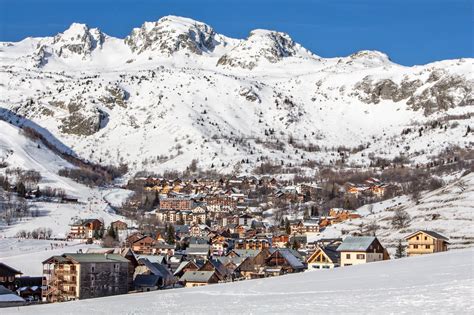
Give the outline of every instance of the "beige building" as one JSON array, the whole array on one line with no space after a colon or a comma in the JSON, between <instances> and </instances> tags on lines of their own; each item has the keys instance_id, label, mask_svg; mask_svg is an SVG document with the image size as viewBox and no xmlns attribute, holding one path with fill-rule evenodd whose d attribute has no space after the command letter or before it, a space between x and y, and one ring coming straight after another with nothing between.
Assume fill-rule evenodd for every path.
<instances>
[{"instance_id":1,"label":"beige building","mask_svg":"<svg viewBox=\"0 0 474 315\"><path fill-rule=\"evenodd\" d=\"M407 253L408 256L414 256L439 252L447 251L449 249L447 247L449 243L447 238L437 233L432 231L421 230L416 232L409 235L405 238L408 242Z\"/></svg>"},{"instance_id":2,"label":"beige building","mask_svg":"<svg viewBox=\"0 0 474 315\"><path fill-rule=\"evenodd\" d=\"M321 269L332 269L339 266L340 257L340 253L336 250L337 248L333 246L321 247L323 246L318 246L316 250L307 260L308 270Z\"/></svg>"},{"instance_id":3,"label":"beige building","mask_svg":"<svg viewBox=\"0 0 474 315\"><path fill-rule=\"evenodd\" d=\"M340 254L340 263L341 267L362 264L389 259L388 254L376 237L370 236L366 236L354 237L350 236L345 238L343 242L337 249Z\"/></svg>"}]
</instances>

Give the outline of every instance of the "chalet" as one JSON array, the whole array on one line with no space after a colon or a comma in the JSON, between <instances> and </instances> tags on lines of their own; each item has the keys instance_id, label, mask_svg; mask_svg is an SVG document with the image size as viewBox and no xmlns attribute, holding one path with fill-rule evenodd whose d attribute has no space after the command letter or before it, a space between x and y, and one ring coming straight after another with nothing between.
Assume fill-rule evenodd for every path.
<instances>
[{"instance_id":1,"label":"chalet","mask_svg":"<svg viewBox=\"0 0 474 315\"><path fill-rule=\"evenodd\" d=\"M348 266L367 263L389 259L385 249L381 244L376 237L370 236L363 236L357 237L349 236L344 239L341 245L338 246L337 250L340 254L340 260L341 258L340 266Z\"/></svg>"},{"instance_id":2,"label":"chalet","mask_svg":"<svg viewBox=\"0 0 474 315\"><path fill-rule=\"evenodd\" d=\"M152 237L148 236L143 236L143 237L136 240L131 244L132 251L138 254L154 254L155 250L154 245L155 247L156 241Z\"/></svg>"},{"instance_id":3,"label":"chalet","mask_svg":"<svg viewBox=\"0 0 474 315\"><path fill-rule=\"evenodd\" d=\"M265 260L270 256L270 249L264 249L259 251L254 255L250 255L244 258L244 259L235 270L240 274L240 276L246 279L250 279L261 278L265 276L264 269ZM244 255L241 256L244 257Z\"/></svg>"},{"instance_id":4,"label":"chalet","mask_svg":"<svg viewBox=\"0 0 474 315\"><path fill-rule=\"evenodd\" d=\"M139 258L139 265L136 269L134 281L134 286L135 290L142 291L151 291L173 285L175 281L173 276L167 268L162 264L157 262L153 262L146 258Z\"/></svg>"},{"instance_id":5,"label":"chalet","mask_svg":"<svg viewBox=\"0 0 474 315\"><path fill-rule=\"evenodd\" d=\"M166 242L161 241L157 241L151 246L153 246L152 253L155 255L164 255L173 256L175 252L175 245L171 245L166 243Z\"/></svg>"},{"instance_id":6,"label":"chalet","mask_svg":"<svg viewBox=\"0 0 474 315\"><path fill-rule=\"evenodd\" d=\"M219 279L215 271L186 271L183 275L179 280L185 287L189 287L204 286L210 284L218 283Z\"/></svg>"},{"instance_id":7,"label":"chalet","mask_svg":"<svg viewBox=\"0 0 474 315\"><path fill-rule=\"evenodd\" d=\"M125 241L125 245L128 247L131 247L133 243L140 239L144 237L144 235L138 232L135 232L127 237Z\"/></svg>"},{"instance_id":8,"label":"chalet","mask_svg":"<svg viewBox=\"0 0 474 315\"><path fill-rule=\"evenodd\" d=\"M21 297L28 301L38 301L38 302L42 300L42 289L43 277L39 276L35 277L26 276L16 277L15 283L16 293Z\"/></svg>"},{"instance_id":9,"label":"chalet","mask_svg":"<svg viewBox=\"0 0 474 315\"><path fill-rule=\"evenodd\" d=\"M433 231L424 230L420 230L405 237L408 243L407 254L409 256L414 256L439 252L448 251L448 238Z\"/></svg>"},{"instance_id":10,"label":"chalet","mask_svg":"<svg viewBox=\"0 0 474 315\"><path fill-rule=\"evenodd\" d=\"M199 268L199 271L214 271L218 277L220 282L224 281L228 281L231 280L231 274L225 267L220 260L212 259L208 259L204 264L204 265Z\"/></svg>"},{"instance_id":11,"label":"chalet","mask_svg":"<svg viewBox=\"0 0 474 315\"><path fill-rule=\"evenodd\" d=\"M192 209L192 214L193 216L192 221L195 223L201 224L206 222L207 214L207 208L204 206L198 206Z\"/></svg>"},{"instance_id":12,"label":"chalet","mask_svg":"<svg viewBox=\"0 0 474 315\"><path fill-rule=\"evenodd\" d=\"M306 228L302 220L291 220L290 223L291 234L302 234L306 233Z\"/></svg>"},{"instance_id":13,"label":"chalet","mask_svg":"<svg viewBox=\"0 0 474 315\"><path fill-rule=\"evenodd\" d=\"M235 247L236 249L240 249L249 250L247 249L254 250L261 250L265 248L269 248L271 245L269 240L265 238L252 238L250 239L240 239L235 243Z\"/></svg>"},{"instance_id":14,"label":"chalet","mask_svg":"<svg viewBox=\"0 0 474 315\"><path fill-rule=\"evenodd\" d=\"M307 265L309 270L318 269L332 269L340 265L340 254L337 250L336 246L319 247L319 245L316 250L308 257L307 261Z\"/></svg>"},{"instance_id":15,"label":"chalet","mask_svg":"<svg viewBox=\"0 0 474 315\"><path fill-rule=\"evenodd\" d=\"M275 249L269 257L265 259L265 267L264 271L266 277L271 276L276 276L291 273L301 272L305 270L305 265L288 249Z\"/></svg>"},{"instance_id":16,"label":"chalet","mask_svg":"<svg viewBox=\"0 0 474 315\"><path fill-rule=\"evenodd\" d=\"M122 221L118 220L116 221L115 221L110 224L113 229L117 231L123 230L127 230L128 226L127 223L126 223Z\"/></svg>"},{"instance_id":17,"label":"chalet","mask_svg":"<svg viewBox=\"0 0 474 315\"><path fill-rule=\"evenodd\" d=\"M333 218L333 222L340 222L348 220L360 218L361 216L354 210L349 210L338 208L333 208L329 210L329 216Z\"/></svg>"},{"instance_id":18,"label":"chalet","mask_svg":"<svg viewBox=\"0 0 474 315\"><path fill-rule=\"evenodd\" d=\"M43 301L52 302L56 302L99 297L121 294L126 294L128 291L128 267L129 261L120 255L116 254L88 254L79 253L71 254L67 253L60 256L52 256L43 262L43 272L44 280L43 285L46 289L43 292Z\"/></svg>"},{"instance_id":19,"label":"chalet","mask_svg":"<svg viewBox=\"0 0 474 315\"><path fill-rule=\"evenodd\" d=\"M70 238L82 239L89 238L94 238L96 234L97 233L103 228L103 224L100 220L96 219L86 219L84 220L80 220L71 225L71 227L69 235Z\"/></svg>"},{"instance_id":20,"label":"chalet","mask_svg":"<svg viewBox=\"0 0 474 315\"><path fill-rule=\"evenodd\" d=\"M18 276L23 274L19 271L1 262L0 263L0 285L1 285L7 289L12 290L16 289L15 288L15 281L17 277Z\"/></svg>"},{"instance_id":21,"label":"chalet","mask_svg":"<svg viewBox=\"0 0 474 315\"><path fill-rule=\"evenodd\" d=\"M306 233L319 233L320 231L319 220L304 220L303 223L305 230Z\"/></svg>"},{"instance_id":22,"label":"chalet","mask_svg":"<svg viewBox=\"0 0 474 315\"><path fill-rule=\"evenodd\" d=\"M189 271L196 271L200 268L199 267L195 262L191 261L182 261L173 274L175 276L179 278L186 272Z\"/></svg>"}]
</instances>

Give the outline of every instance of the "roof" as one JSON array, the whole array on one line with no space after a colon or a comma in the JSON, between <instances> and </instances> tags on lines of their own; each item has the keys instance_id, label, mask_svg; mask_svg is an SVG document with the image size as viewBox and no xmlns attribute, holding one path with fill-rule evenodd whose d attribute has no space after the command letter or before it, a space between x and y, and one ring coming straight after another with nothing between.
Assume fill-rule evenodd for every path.
<instances>
[{"instance_id":1,"label":"roof","mask_svg":"<svg viewBox=\"0 0 474 315\"><path fill-rule=\"evenodd\" d=\"M0 263L0 275L20 275L23 273L1 262Z\"/></svg>"},{"instance_id":2,"label":"roof","mask_svg":"<svg viewBox=\"0 0 474 315\"><path fill-rule=\"evenodd\" d=\"M86 253L66 253L60 256L53 256L47 260L54 259L60 262L64 262L72 260L78 263L112 263L116 262L121 263L128 263L129 261L125 258L120 255L116 254L108 254Z\"/></svg>"},{"instance_id":3,"label":"roof","mask_svg":"<svg viewBox=\"0 0 474 315\"><path fill-rule=\"evenodd\" d=\"M337 251L337 247L332 246L329 246L325 247L320 247L321 251L334 263L338 263L340 257L340 253Z\"/></svg>"},{"instance_id":4,"label":"roof","mask_svg":"<svg viewBox=\"0 0 474 315\"><path fill-rule=\"evenodd\" d=\"M0 285L0 303L17 302L25 302L25 300L12 292L12 291L6 288L2 285Z\"/></svg>"},{"instance_id":5,"label":"roof","mask_svg":"<svg viewBox=\"0 0 474 315\"><path fill-rule=\"evenodd\" d=\"M449 240L448 238L436 232L427 230L419 230L405 237L407 239L421 232L427 234L432 237L436 239L439 239L447 241Z\"/></svg>"},{"instance_id":6,"label":"roof","mask_svg":"<svg viewBox=\"0 0 474 315\"><path fill-rule=\"evenodd\" d=\"M234 252L240 257L253 257L257 256L260 252L262 250L254 249L234 249L233 252Z\"/></svg>"},{"instance_id":7,"label":"roof","mask_svg":"<svg viewBox=\"0 0 474 315\"><path fill-rule=\"evenodd\" d=\"M190 244L186 250L186 254L190 255L194 254L198 254L199 255L203 254L207 255L208 254L210 249L210 245L208 244Z\"/></svg>"},{"instance_id":8,"label":"roof","mask_svg":"<svg viewBox=\"0 0 474 315\"><path fill-rule=\"evenodd\" d=\"M137 258L138 260L142 259L146 259L150 261L151 263L155 263L162 264L166 262L166 256L164 255L138 255Z\"/></svg>"},{"instance_id":9,"label":"roof","mask_svg":"<svg viewBox=\"0 0 474 315\"><path fill-rule=\"evenodd\" d=\"M361 236L357 237L349 236L344 239L344 240L341 245L337 248L337 251L366 251L369 247L376 239L376 237L372 236Z\"/></svg>"},{"instance_id":10,"label":"roof","mask_svg":"<svg viewBox=\"0 0 474 315\"><path fill-rule=\"evenodd\" d=\"M275 251L283 257L292 268L299 269L303 269L305 268L303 263L296 257L295 256L290 250L286 249L279 249Z\"/></svg>"},{"instance_id":11,"label":"roof","mask_svg":"<svg viewBox=\"0 0 474 315\"><path fill-rule=\"evenodd\" d=\"M180 281L195 282L207 283L215 273L214 271L188 271L184 273L184 274L180 279Z\"/></svg>"},{"instance_id":12,"label":"roof","mask_svg":"<svg viewBox=\"0 0 474 315\"><path fill-rule=\"evenodd\" d=\"M139 274L138 276L137 274L134 280L134 286L139 287L148 287L157 286L160 278L162 277L152 274L147 275Z\"/></svg>"}]
</instances>

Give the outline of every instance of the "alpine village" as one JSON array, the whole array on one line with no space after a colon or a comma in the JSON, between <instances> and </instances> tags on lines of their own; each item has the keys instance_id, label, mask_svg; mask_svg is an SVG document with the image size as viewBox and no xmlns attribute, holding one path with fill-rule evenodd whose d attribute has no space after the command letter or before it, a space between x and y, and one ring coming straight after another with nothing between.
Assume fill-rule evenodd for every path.
<instances>
[{"instance_id":1,"label":"alpine village","mask_svg":"<svg viewBox=\"0 0 474 315\"><path fill-rule=\"evenodd\" d=\"M359 234L343 235L339 238L318 238L319 233L329 226L359 218L357 211L340 208L320 209L315 201L323 198L326 190L315 184L286 185L270 177L231 177L215 179L171 180L149 176L133 178L126 186L142 192L142 200L130 200L119 210L123 213L132 212L145 203L151 209L142 216L134 218L132 225L118 219L106 227L101 216L71 222L70 231L65 240L74 240L100 246L70 253L65 247L63 255L54 255L43 261L43 276L27 276L14 267L0 262L0 307L42 303L53 303L123 294L135 294L148 291L211 285L218 283L240 281L303 272L317 272L322 269L347 268L353 265L382 261L391 259L387 250L377 237L376 230L369 227ZM420 230L409 234L396 248L395 258L435 253L448 250L448 239L435 231ZM375 201L398 188L369 177L363 184L344 184L331 192L346 198L368 198ZM270 205L286 205L284 212L270 213L265 210ZM402 213L395 219L402 221L406 219ZM65 198L65 202L78 202L73 198ZM273 224L269 223L268 217L275 219ZM348 201L347 207L352 208Z\"/></svg>"}]
</instances>

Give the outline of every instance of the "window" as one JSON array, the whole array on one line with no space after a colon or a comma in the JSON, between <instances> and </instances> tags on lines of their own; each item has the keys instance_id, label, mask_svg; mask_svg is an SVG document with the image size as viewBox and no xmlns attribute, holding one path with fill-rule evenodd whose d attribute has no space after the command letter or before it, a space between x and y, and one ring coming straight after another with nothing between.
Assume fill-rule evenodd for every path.
<instances>
[{"instance_id":1,"label":"window","mask_svg":"<svg viewBox=\"0 0 474 315\"><path fill-rule=\"evenodd\" d=\"M416 249L418 248L418 245L413 245L413 248Z\"/></svg>"},{"instance_id":2,"label":"window","mask_svg":"<svg viewBox=\"0 0 474 315\"><path fill-rule=\"evenodd\" d=\"M350 254L346 254L346 259L350 259L351 258Z\"/></svg>"},{"instance_id":3,"label":"window","mask_svg":"<svg viewBox=\"0 0 474 315\"><path fill-rule=\"evenodd\" d=\"M419 240L419 236L416 236L416 240Z\"/></svg>"},{"instance_id":4,"label":"window","mask_svg":"<svg viewBox=\"0 0 474 315\"><path fill-rule=\"evenodd\" d=\"M424 240L428 240L427 235L426 237L425 235Z\"/></svg>"},{"instance_id":5,"label":"window","mask_svg":"<svg viewBox=\"0 0 474 315\"><path fill-rule=\"evenodd\" d=\"M357 254L356 258L359 259L365 259L365 254Z\"/></svg>"},{"instance_id":6,"label":"window","mask_svg":"<svg viewBox=\"0 0 474 315\"><path fill-rule=\"evenodd\" d=\"M426 250L427 249L430 249L432 247L429 245L425 245Z\"/></svg>"}]
</instances>

